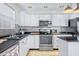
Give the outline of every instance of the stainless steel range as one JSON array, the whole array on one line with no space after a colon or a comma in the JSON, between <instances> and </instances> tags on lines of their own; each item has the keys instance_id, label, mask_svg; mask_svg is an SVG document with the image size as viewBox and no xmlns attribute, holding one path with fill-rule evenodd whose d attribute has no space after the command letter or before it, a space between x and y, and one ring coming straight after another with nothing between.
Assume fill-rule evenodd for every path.
<instances>
[{"instance_id":1,"label":"stainless steel range","mask_svg":"<svg viewBox=\"0 0 79 59\"><path fill-rule=\"evenodd\" d=\"M40 42L39 42L40 44L39 44L40 50L52 50L53 48L52 44L53 42L52 42L53 40L52 40L52 29L45 28L45 27L51 26L49 21L45 21L45 22L44 21L43 22L41 21L39 24L42 24L42 25L39 25L40 27L44 27L44 28L39 29L39 33L40 33L39 39L40 38ZM49 23L47 23L47 22L49 22ZM46 22L46 23L45 22ZM45 23L45 24L44 24ZM44 25L43 24L44 24ZM45 24L46 24L46 25ZM48 24L48 25L47 25Z\"/></svg>"}]
</instances>

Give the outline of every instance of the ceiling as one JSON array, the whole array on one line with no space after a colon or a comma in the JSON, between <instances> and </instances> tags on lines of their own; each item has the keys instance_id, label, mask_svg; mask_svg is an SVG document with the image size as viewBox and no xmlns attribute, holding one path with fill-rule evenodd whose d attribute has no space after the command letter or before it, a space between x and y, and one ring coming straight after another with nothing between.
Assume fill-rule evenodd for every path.
<instances>
[{"instance_id":1,"label":"ceiling","mask_svg":"<svg viewBox=\"0 0 79 59\"><path fill-rule=\"evenodd\" d=\"M68 6L67 5L66 3L17 3L16 5L20 7L21 9L26 11L28 13L36 14L40 13L44 14L48 13L46 14L50 13L48 14L55 13L63 13L64 9ZM72 8L76 8L76 4L74 4L76 3L72 4L71 8L72 6Z\"/></svg>"}]
</instances>

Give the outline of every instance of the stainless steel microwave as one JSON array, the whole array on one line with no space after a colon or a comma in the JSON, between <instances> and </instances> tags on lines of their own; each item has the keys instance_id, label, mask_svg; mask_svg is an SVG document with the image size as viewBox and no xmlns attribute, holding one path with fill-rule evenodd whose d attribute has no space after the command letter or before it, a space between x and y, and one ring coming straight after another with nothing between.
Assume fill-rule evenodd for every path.
<instances>
[{"instance_id":1,"label":"stainless steel microwave","mask_svg":"<svg viewBox=\"0 0 79 59\"><path fill-rule=\"evenodd\" d=\"M42 27L48 27L52 26L52 21L44 20L40 20L39 22L39 26Z\"/></svg>"}]
</instances>

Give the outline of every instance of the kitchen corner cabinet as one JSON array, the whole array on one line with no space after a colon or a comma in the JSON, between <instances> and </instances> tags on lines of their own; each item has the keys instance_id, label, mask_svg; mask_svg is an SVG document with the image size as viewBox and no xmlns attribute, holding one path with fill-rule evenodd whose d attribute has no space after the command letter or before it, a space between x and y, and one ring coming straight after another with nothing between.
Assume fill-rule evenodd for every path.
<instances>
[{"instance_id":1,"label":"kitchen corner cabinet","mask_svg":"<svg viewBox=\"0 0 79 59\"><path fill-rule=\"evenodd\" d=\"M68 26L68 18L69 18L67 14L66 15L64 14L55 14L53 15L52 16L52 26Z\"/></svg>"},{"instance_id":2,"label":"kitchen corner cabinet","mask_svg":"<svg viewBox=\"0 0 79 59\"><path fill-rule=\"evenodd\" d=\"M79 42L77 41L67 41L63 39L60 39L59 42L59 56L79 56Z\"/></svg>"}]
</instances>

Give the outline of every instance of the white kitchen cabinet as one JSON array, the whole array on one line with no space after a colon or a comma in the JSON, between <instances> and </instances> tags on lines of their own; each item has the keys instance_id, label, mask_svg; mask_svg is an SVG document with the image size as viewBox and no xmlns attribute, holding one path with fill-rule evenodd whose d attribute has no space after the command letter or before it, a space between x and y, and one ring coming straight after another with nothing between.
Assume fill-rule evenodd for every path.
<instances>
[{"instance_id":1,"label":"white kitchen cabinet","mask_svg":"<svg viewBox=\"0 0 79 59\"><path fill-rule=\"evenodd\" d=\"M20 16L20 19L18 21L20 22L19 25L24 26L25 26L25 22L26 24L25 19L25 13L22 11L19 12Z\"/></svg>"},{"instance_id":2,"label":"white kitchen cabinet","mask_svg":"<svg viewBox=\"0 0 79 59\"><path fill-rule=\"evenodd\" d=\"M39 20L38 15L27 15L26 13L25 18L25 26L38 26L39 25L39 21L37 20Z\"/></svg>"},{"instance_id":3,"label":"white kitchen cabinet","mask_svg":"<svg viewBox=\"0 0 79 59\"><path fill-rule=\"evenodd\" d=\"M28 37L28 41L29 45L28 45L30 49L38 49L39 47L39 35L29 35Z\"/></svg>"},{"instance_id":4,"label":"white kitchen cabinet","mask_svg":"<svg viewBox=\"0 0 79 59\"><path fill-rule=\"evenodd\" d=\"M15 11L11 9L11 8L4 4L0 4L0 29L14 29L15 27Z\"/></svg>"},{"instance_id":5,"label":"white kitchen cabinet","mask_svg":"<svg viewBox=\"0 0 79 59\"><path fill-rule=\"evenodd\" d=\"M51 20L51 15L39 15L39 20Z\"/></svg>"},{"instance_id":6,"label":"white kitchen cabinet","mask_svg":"<svg viewBox=\"0 0 79 59\"><path fill-rule=\"evenodd\" d=\"M33 35L34 37L35 43L35 47L33 48L39 49L39 35Z\"/></svg>"},{"instance_id":7,"label":"white kitchen cabinet","mask_svg":"<svg viewBox=\"0 0 79 59\"><path fill-rule=\"evenodd\" d=\"M16 24L20 25L21 23L21 12L22 11L19 10L15 11L15 24Z\"/></svg>"},{"instance_id":8,"label":"white kitchen cabinet","mask_svg":"<svg viewBox=\"0 0 79 59\"><path fill-rule=\"evenodd\" d=\"M27 49L27 41L28 39L26 37L22 39L19 43L19 55L22 56L26 56L27 52L28 52Z\"/></svg>"},{"instance_id":9,"label":"white kitchen cabinet","mask_svg":"<svg viewBox=\"0 0 79 59\"><path fill-rule=\"evenodd\" d=\"M64 39L59 39L59 56L67 56L68 54L68 45L67 41L63 40Z\"/></svg>"},{"instance_id":10,"label":"white kitchen cabinet","mask_svg":"<svg viewBox=\"0 0 79 59\"><path fill-rule=\"evenodd\" d=\"M3 3L1 4L0 5L0 14L4 15L10 18L15 19L15 11L5 4Z\"/></svg>"},{"instance_id":11,"label":"white kitchen cabinet","mask_svg":"<svg viewBox=\"0 0 79 59\"><path fill-rule=\"evenodd\" d=\"M38 18L39 20L38 15L34 15L26 14L25 12L21 11L20 14L20 20L16 21L18 22L19 21L20 22L19 25L24 26L38 26L39 25L38 20ZM18 14L17 13L17 15L18 15Z\"/></svg>"},{"instance_id":12,"label":"white kitchen cabinet","mask_svg":"<svg viewBox=\"0 0 79 59\"><path fill-rule=\"evenodd\" d=\"M61 39L59 41L59 56L79 56L79 50L78 52L79 48L79 42L77 41L69 41Z\"/></svg>"},{"instance_id":13,"label":"white kitchen cabinet","mask_svg":"<svg viewBox=\"0 0 79 59\"><path fill-rule=\"evenodd\" d=\"M60 38L58 37L72 37L72 35L70 34L61 34L57 35L53 35L53 48L59 48L59 44Z\"/></svg>"},{"instance_id":14,"label":"white kitchen cabinet","mask_svg":"<svg viewBox=\"0 0 79 59\"><path fill-rule=\"evenodd\" d=\"M73 19L79 17L79 14L69 14L69 19Z\"/></svg>"},{"instance_id":15,"label":"white kitchen cabinet","mask_svg":"<svg viewBox=\"0 0 79 59\"><path fill-rule=\"evenodd\" d=\"M52 15L52 26L68 26L68 17L69 19L68 15L62 14L56 14Z\"/></svg>"},{"instance_id":16,"label":"white kitchen cabinet","mask_svg":"<svg viewBox=\"0 0 79 59\"><path fill-rule=\"evenodd\" d=\"M24 38L20 41L19 45L20 49L19 47L20 51L19 49L20 55L20 56L24 56L28 54L29 49L38 49L39 47L39 35L28 35L28 36Z\"/></svg>"},{"instance_id":17,"label":"white kitchen cabinet","mask_svg":"<svg viewBox=\"0 0 79 59\"><path fill-rule=\"evenodd\" d=\"M79 56L79 42L68 42L68 55L71 56Z\"/></svg>"},{"instance_id":18,"label":"white kitchen cabinet","mask_svg":"<svg viewBox=\"0 0 79 59\"><path fill-rule=\"evenodd\" d=\"M58 39L57 35L53 35L53 40L52 38L53 44L53 48L56 48L54 49L59 48L59 46L58 42L59 38Z\"/></svg>"},{"instance_id":19,"label":"white kitchen cabinet","mask_svg":"<svg viewBox=\"0 0 79 59\"><path fill-rule=\"evenodd\" d=\"M25 52L26 50L25 55L27 55L30 48L29 44L30 44L29 36L27 36L25 37L27 41L25 41Z\"/></svg>"},{"instance_id":20,"label":"white kitchen cabinet","mask_svg":"<svg viewBox=\"0 0 79 59\"><path fill-rule=\"evenodd\" d=\"M34 48L34 43L35 45L34 40L34 36L32 35L30 35L28 36L29 40L28 38L29 42L29 47L30 49Z\"/></svg>"},{"instance_id":21,"label":"white kitchen cabinet","mask_svg":"<svg viewBox=\"0 0 79 59\"><path fill-rule=\"evenodd\" d=\"M0 29L15 29L15 20L12 19L7 17L0 14Z\"/></svg>"}]
</instances>

